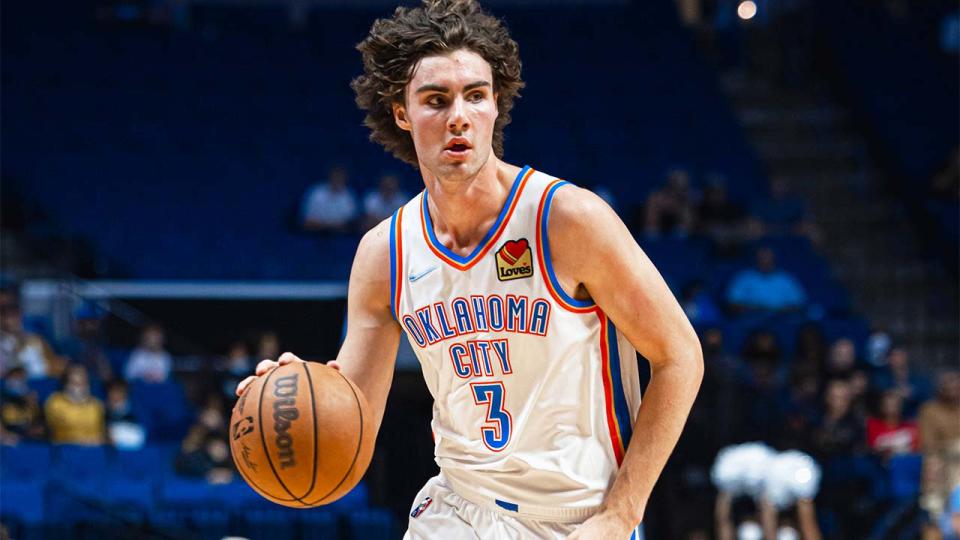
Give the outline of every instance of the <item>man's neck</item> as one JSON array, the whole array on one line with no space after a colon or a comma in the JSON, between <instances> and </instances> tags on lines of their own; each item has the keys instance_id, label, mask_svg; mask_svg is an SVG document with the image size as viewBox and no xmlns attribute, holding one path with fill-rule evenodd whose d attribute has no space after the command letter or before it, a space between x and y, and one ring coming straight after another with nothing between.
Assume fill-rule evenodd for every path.
<instances>
[{"instance_id":1,"label":"man's neck","mask_svg":"<svg viewBox=\"0 0 960 540\"><path fill-rule=\"evenodd\" d=\"M423 176L428 192L428 207L434 228L434 232L440 242L458 254L467 255L476 247L496 220L507 198L519 168L491 157L473 177L449 179L441 178L424 169Z\"/></svg>"}]
</instances>

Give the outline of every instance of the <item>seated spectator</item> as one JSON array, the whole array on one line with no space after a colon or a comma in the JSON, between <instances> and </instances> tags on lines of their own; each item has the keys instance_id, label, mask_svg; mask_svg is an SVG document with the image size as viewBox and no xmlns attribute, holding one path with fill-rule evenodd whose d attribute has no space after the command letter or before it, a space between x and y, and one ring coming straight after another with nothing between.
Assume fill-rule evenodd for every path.
<instances>
[{"instance_id":1,"label":"seated spectator","mask_svg":"<svg viewBox=\"0 0 960 540\"><path fill-rule=\"evenodd\" d=\"M348 187L348 179L346 171L341 168L337 167L330 170L328 182L315 184L307 193L302 204L302 220L303 228L308 231L318 231L345 232L350 226L357 215L357 208L356 199L353 193Z\"/></svg>"},{"instance_id":2,"label":"seated spectator","mask_svg":"<svg viewBox=\"0 0 960 540\"><path fill-rule=\"evenodd\" d=\"M0 440L0 444L14 445L22 441L37 441L44 439L45 431L36 392L31 390L28 385L26 370L22 367L15 367L4 374L0 394Z\"/></svg>"},{"instance_id":3,"label":"seated spectator","mask_svg":"<svg viewBox=\"0 0 960 540\"><path fill-rule=\"evenodd\" d=\"M94 305L86 304L77 311L73 337L64 344L63 349L66 355L74 362L83 365L94 379L104 382L112 380L113 376L109 359L105 354L102 342L102 322L103 314Z\"/></svg>"},{"instance_id":4,"label":"seated spectator","mask_svg":"<svg viewBox=\"0 0 960 540\"><path fill-rule=\"evenodd\" d=\"M228 483L233 479L234 470L227 442L227 427L222 408L224 403L218 395L211 394L199 415L197 423L191 427L181 446L180 452L176 460L175 468L180 475L206 479L209 484Z\"/></svg>"},{"instance_id":5,"label":"seated spectator","mask_svg":"<svg viewBox=\"0 0 960 540\"><path fill-rule=\"evenodd\" d=\"M801 199L792 195L787 182L783 177L773 177L770 183L770 197L756 202L751 207L751 215L762 224L762 228L766 235L797 234L808 237L815 244L819 242L820 236L819 230L813 222L808 219L805 205Z\"/></svg>"},{"instance_id":6,"label":"seated spectator","mask_svg":"<svg viewBox=\"0 0 960 540\"><path fill-rule=\"evenodd\" d=\"M946 506L947 497L952 487L960 484L960 371L947 371L938 376L937 396L922 405L918 416L921 450L924 457L920 505L934 519L942 514Z\"/></svg>"},{"instance_id":7,"label":"seated spectator","mask_svg":"<svg viewBox=\"0 0 960 540\"><path fill-rule=\"evenodd\" d=\"M254 363L251 359L246 343L242 341L237 341L231 347L226 357L223 361L218 378L218 390L226 400L231 401L236 399L235 390L240 381L244 380L254 370Z\"/></svg>"},{"instance_id":8,"label":"seated spectator","mask_svg":"<svg viewBox=\"0 0 960 540\"><path fill-rule=\"evenodd\" d=\"M27 332L23 325L22 314L18 305L12 304L0 310L0 372L5 372L15 367L23 367L30 379L48 377L58 377L62 374L66 362L64 358L58 356L44 338L38 335Z\"/></svg>"},{"instance_id":9,"label":"seated spectator","mask_svg":"<svg viewBox=\"0 0 960 540\"><path fill-rule=\"evenodd\" d=\"M44 412L52 443L62 444L99 445L105 443L105 415L103 402L90 394L90 384L86 369L82 366L75 364L68 367L64 376L61 391L53 393L44 404Z\"/></svg>"},{"instance_id":10,"label":"seated spectator","mask_svg":"<svg viewBox=\"0 0 960 540\"><path fill-rule=\"evenodd\" d=\"M257 341L257 354L254 359L254 363L258 362L264 359L268 359L275 360L279 358L280 354L280 348L279 339L277 333L273 331L265 331L260 334Z\"/></svg>"},{"instance_id":11,"label":"seated spectator","mask_svg":"<svg viewBox=\"0 0 960 540\"><path fill-rule=\"evenodd\" d=\"M924 375L911 370L908 351L902 347L893 347L887 355L886 369L882 369L874 375L874 387L882 389L894 389L901 393L904 407L904 414L908 417L914 417L921 403L932 397L932 386L928 378Z\"/></svg>"},{"instance_id":12,"label":"seated spectator","mask_svg":"<svg viewBox=\"0 0 960 540\"><path fill-rule=\"evenodd\" d=\"M762 221L766 225L769 232L779 234L791 232L792 227L800 223L805 215L805 206L802 200L797 197L792 196L787 181L781 177L773 177L770 182L770 198L755 202L751 210L751 214Z\"/></svg>"},{"instance_id":13,"label":"seated spectator","mask_svg":"<svg viewBox=\"0 0 960 540\"><path fill-rule=\"evenodd\" d=\"M824 395L824 411L820 421L813 431L812 436L812 451L817 457L818 461L825 463L834 458L849 456L859 452L862 448L865 439L863 418L857 418L852 409L852 394L849 382L843 379L832 379L827 384Z\"/></svg>"},{"instance_id":14,"label":"seated spectator","mask_svg":"<svg viewBox=\"0 0 960 540\"><path fill-rule=\"evenodd\" d=\"M134 450L142 447L146 438L146 431L142 423L142 416L135 409L129 397L129 390L127 384L121 380L110 381L107 390L106 419L107 434L112 445L116 448L127 450Z\"/></svg>"},{"instance_id":15,"label":"seated spectator","mask_svg":"<svg viewBox=\"0 0 960 540\"><path fill-rule=\"evenodd\" d=\"M739 271L733 278L728 288L727 299L730 306L737 312L754 311L786 311L799 309L807 303L806 294L802 286L790 273L776 268L776 260L773 251L768 248L759 248L756 253L756 267Z\"/></svg>"},{"instance_id":16,"label":"seated spectator","mask_svg":"<svg viewBox=\"0 0 960 540\"><path fill-rule=\"evenodd\" d=\"M744 239L744 212L739 206L728 200L725 178L715 173L708 177L703 196L696 213L698 232L709 237L718 244L725 247L730 247Z\"/></svg>"},{"instance_id":17,"label":"seated spectator","mask_svg":"<svg viewBox=\"0 0 960 540\"><path fill-rule=\"evenodd\" d=\"M396 176L387 174L382 176L377 190L367 193L364 198L364 230L369 229L393 214L396 209L405 204L409 199L408 195L399 190L399 180Z\"/></svg>"},{"instance_id":18,"label":"seated spectator","mask_svg":"<svg viewBox=\"0 0 960 540\"><path fill-rule=\"evenodd\" d=\"M848 338L839 338L831 344L827 357L824 376L828 378L846 378L850 376L855 368L856 364L856 349L853 341Z\"/></svg>"},{"instance_id":19,"label":"seated spectator","mask_svg":"<svg viewBox=\"0 0 960 540\"><path fill-rule=\"evenodd\" d=\"M165 333L160 325L152 324L143 328L139 347L132 352L125 367L125 378L129 381L139 380L151 383L161 383L167 380L171 371L172 361L171 355L164 349Z\"/></svg>"},{"instance_id":20,"label":"seated spectator","mask_svg":"<svg viewBox=\"0 0 960 540\"><path fill-rule=\"evenodd\" d=\"M694 224L693 199L691 194L689 174L686 170L677 169L669 172L665 186L649 195L643 210L643 233L649 237L655 237L670 234L685 236L691 232Z\"/></svg>"},{"instance_id":21,"label":"seated spectator","mask_svg":"<svg viewBox=\"0 0 960 540\"><path fill-rule=\"evenodd\" d=\"M814 377L818 382L817 392L819 392L819 382L822 376L827 356L825 339L819 326L815 323L806 323L798 331L793 360L791 364L791 379L795 381Z\"/></svg>"},{"instance_id":22,"label":"seated spectator","mask_svg":"<svg viewBox=\"0 0 960 540\"><path fill-rule=\"evenodd\" d=\"M684 290L682 302L683 309L690 320L695 326L711 326L721 321L722 317L722 313L710 295L703 289L702 284L698 281L694 281L687 285Z\"/></svg>"},{"instance_id":23,"label":"seated spectator","mask_svg":"<svg viewBox=\"0 0 960 540\"><path fill-rule=\"evenodd\" d=\"M875 409L875 414L869 417L866 424L868 445L871 450L886 460L892 456L919 451L919 433L916 423L903 419L903 401L900 393L895 390L890 389L884 391L879 395Z\"/></svg>"}]
</instances>

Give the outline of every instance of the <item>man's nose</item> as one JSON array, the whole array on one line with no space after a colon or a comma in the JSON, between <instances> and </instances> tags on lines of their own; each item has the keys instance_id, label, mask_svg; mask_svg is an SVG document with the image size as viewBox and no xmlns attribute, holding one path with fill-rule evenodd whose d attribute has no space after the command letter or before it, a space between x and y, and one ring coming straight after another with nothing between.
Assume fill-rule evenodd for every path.
<instances>
[{"instance_id":1,"label":"man's nose","mask_svg":"<svg viewBox=\"0 0 960 540\"><path fill-rule=\"evenodd\" d=\"M458 135L469 128L469 121L467 117L467 113L465 100L459 96L454 99L451 109L451 115L448 124L449 129L454 133Z\"/></svg>"}]
</instances>

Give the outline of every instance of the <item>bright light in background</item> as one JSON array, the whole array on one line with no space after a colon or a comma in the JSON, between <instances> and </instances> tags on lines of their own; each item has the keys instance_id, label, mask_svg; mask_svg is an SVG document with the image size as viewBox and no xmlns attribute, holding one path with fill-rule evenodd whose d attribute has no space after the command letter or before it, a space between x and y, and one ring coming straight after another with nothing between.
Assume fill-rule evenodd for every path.
<instances>
[{"instance_id":1,"label":"bright light in background","mask_svg":"<svg viewBox=\"0 0 960 540\"><path fill-rule=\"evenodd\" d=\"M803 468L795 471L795 480L801 484L809 482L812 478L812 471L808 468Z\"/></svg>"},{"instance_id":2,"label":"bright light in background","mask_svg":"<svg viewBox=\"0 0 960 540\"><path fill-rule=\"evenodd\" d=\"M756 15L757 11L757 6L755 2L751 0L744 0L738 5L737 12L739 17L744 20L748 20L752 18Z\"/></svg>"}]
</instances>

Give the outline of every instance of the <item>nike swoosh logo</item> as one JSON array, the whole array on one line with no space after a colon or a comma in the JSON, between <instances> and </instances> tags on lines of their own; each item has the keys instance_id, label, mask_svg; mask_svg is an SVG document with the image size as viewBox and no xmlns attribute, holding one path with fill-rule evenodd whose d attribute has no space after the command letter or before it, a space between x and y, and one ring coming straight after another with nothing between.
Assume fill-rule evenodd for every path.
<instances>
[{"instance_id":1,"label":"nike swoosh logo","mask_svg":"<svg viewBox=\"0 0 960 540\"><path fill-rule=\"evenodd\" d=\"M433 266L417 274L411 274L407 277L411 283L415 282L419 280L428 274L437 269L437 266Z\"/></svg>"}]
</instances>

